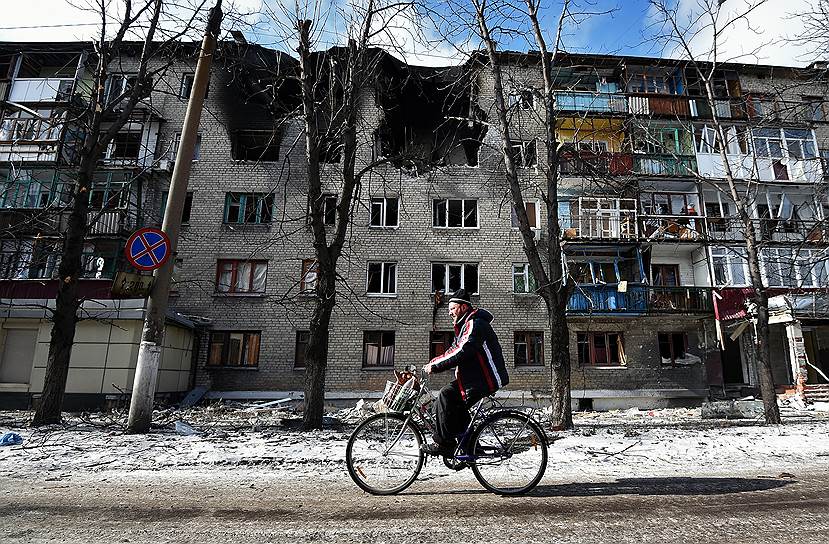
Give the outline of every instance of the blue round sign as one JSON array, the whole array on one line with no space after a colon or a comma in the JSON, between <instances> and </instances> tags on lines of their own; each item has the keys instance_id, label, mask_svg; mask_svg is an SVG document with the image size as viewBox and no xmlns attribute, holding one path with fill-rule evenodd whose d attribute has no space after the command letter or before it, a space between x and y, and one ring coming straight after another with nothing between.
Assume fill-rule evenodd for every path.
<instances>
[{"instance_id":1,"label":"blue round sign","mask_svg":"<svg viewBox=\"0 0 829 544\"><path fill-rule=\"evenodd\" d=\"M159 229L153 228L142 228L131 235L127 241L125 249L125 254L129 263L137 269L147 271L159 268L165 263L170 256L171 252L171 244L167 235Z\"/></svg>"}]
</instances>

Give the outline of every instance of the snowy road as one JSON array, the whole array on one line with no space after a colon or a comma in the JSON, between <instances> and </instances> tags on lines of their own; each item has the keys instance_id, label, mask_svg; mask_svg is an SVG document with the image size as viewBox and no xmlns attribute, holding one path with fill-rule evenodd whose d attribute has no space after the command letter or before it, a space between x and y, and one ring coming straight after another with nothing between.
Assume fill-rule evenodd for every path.
<instances>
[{"instance_id":1,"label":"snowy road","mask_svg":"<svg viewBox=\"0 0 829 544\"><path fill-rule=\"evenodd\" d=\"M602 414L577 414L575 430L559 434L550 451L547 473L532 496L505 499L485 493L469 471L454 473L430 459L417 482L402 495L386 498L364 495L349 479L342 460L349 429L303 433L282 429L275 416L246 412L202 412L184 413L200 435L178 436L171 423L147 436L123 435L123 422L77 416L62 426L34 431L25 426L26 413L0 413L0 431L13 430L24 436L23 445L0 448L0 542L235 542L462 542L662 542L776 542L795 539L798 543L829 543L829 417L816 413L792 415L786 425L771 428L748 421L699 420L699 410L632 411Z\"/></svg>"}]
</instances>

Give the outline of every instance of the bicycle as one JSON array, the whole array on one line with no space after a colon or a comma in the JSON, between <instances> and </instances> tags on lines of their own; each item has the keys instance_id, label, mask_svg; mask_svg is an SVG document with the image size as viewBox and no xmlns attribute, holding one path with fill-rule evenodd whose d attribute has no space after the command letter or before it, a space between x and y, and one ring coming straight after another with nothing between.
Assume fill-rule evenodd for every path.
<instances>
[{"instance_id":1,"label":"bicycle","mask_svg":"<svg viewBox=\"0 0 829 544\"><path fill-rule=\"evenodd\" d=\"M390 495L402 492L414 482L422 469L426 457L422 449L425 434L434 432L435 422L430 410L432 395L428 388L428 376L421 371L420 380L412 376L414 383L409 393L400 391L407 386L389 381L383 398L388 410L368 417L357 426L349 438L346 450L346 463L350 476L359 487L370 494ZM528 414L521 410L501 407L492 395L477 402L471 409L471 422L458 440L458 446L451 457L444 457L445 466L455 470L470 467L476 479L488 491L501 495L519 495L532 490L542 478L547 464L547 437L540 425L532 416L535 408Z\"/></svg>"}]
</instances>

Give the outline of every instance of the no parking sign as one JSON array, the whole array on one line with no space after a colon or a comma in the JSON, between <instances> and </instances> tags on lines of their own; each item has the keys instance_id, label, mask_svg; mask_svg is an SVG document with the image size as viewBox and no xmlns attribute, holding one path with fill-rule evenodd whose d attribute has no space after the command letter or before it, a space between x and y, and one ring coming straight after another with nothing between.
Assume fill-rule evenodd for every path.
<instances>
[{"instance_id":1,"label":"no parking sign","mask_svg":"<svg viewBox=\"0 0 829 544\"><path fill-rule=\"evenodd\" d=\"M125 254L128 262L138 270L148 271L160 268L169 259L171 252L171 243L167 235L159 229L155 228L142 228L131 235L127 241L125 249Z\"/></svg>"}]
</instances>

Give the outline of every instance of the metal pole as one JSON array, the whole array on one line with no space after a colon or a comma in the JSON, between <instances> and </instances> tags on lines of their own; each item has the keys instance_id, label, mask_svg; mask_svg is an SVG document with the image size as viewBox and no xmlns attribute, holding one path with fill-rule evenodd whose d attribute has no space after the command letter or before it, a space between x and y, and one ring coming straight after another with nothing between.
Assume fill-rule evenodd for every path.
<instances>
[{"instance_id":1,"label":"metal pole","mask_svg":"<svg viewBox=\"0 0 829 544\"><path fill-rule=\"evenodd\" d=\"M217 0L215 7L210 10L207 26L196 68L171 181L162 228L171 240L171 256L162 267L154 272L154 286L148 301L132 392L127 430L130 433L147 433L150 427L159 365L161 357L171 278L174 265L182 215L203 106L204 98L209 80L210 70L222 19L221 0Z\"/></svg>"}]
</instances>

